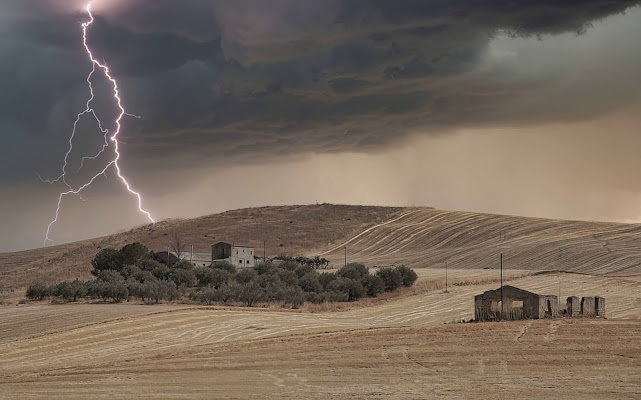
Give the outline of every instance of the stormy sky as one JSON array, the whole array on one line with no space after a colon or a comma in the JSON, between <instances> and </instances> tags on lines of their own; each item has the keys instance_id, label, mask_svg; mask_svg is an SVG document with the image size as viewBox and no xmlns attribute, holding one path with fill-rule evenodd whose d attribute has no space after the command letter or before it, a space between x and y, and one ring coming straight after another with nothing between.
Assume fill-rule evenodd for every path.
<instances>
[{"instance_id":1,"label":"stormy sky","mask_svg":"<svg viewBox=\"0 0 641 400\"><path fill-rule=\"evenodd\" d=\"M641 222L641 78L641 1L317 0L95 0L92 5L95 19L88 32L88 42L98 59L107 63L117 81L125 109L141 118L125 116L120 137L122 171L143 197L143 204L156 218L191 217L248 206L322 202L385 205L427 205L441 208L559 218ZM89 93L85 79L92 68L82 46L81 23L87 21L84 2L72 0L3 0L0 4L0 190L0 252L40 247L64 185L40 182L59 176L76 114L84 109ZM66 196L51 237L58 243L107 234L146 222L111 169L80 196ZM68 164L70 185L81 186L113 153L111 148L76 174L83 156L95 153L104 143L94 119L81 118ZM108 83L96 73L94 108L109 131L117 114Z\"/></svg>"}]
</instances>

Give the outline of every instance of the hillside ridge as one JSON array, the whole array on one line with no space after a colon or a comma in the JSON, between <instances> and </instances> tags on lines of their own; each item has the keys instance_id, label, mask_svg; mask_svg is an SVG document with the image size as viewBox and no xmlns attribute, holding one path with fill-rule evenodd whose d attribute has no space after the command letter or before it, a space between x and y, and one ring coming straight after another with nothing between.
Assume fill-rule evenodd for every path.
<instances>
[{"instance_id":1,"label":"hillside ridge","mask_svg":"<svg viewBox=\"0 0 641 400\"><path fill-rule=\"evenodd\" d=\"M11 253L0 253L0 288L21 288L34 281L51 282L77 278L90 278L90 259L103 247L119 248L128 243L139 241L155 251L165 250L177 232L190 251L193 244L195 252L208 252L215 241L236 242L254 246L258 255L263 255L263 242L268 257L279 255L321 255L341 266L347 246L348 261L358 261L370 266L404 263L413 267L444 267L446 262L454 269L498 268L498 256L502 251L507 268L537 270L560 270L602 275L628 275L641 274L641 254L637 254L641 244L641 224L575 221L442 210L426 207L391 207L318 204L248 208L232 210L191 219L171 219L102 237L50 247Z\"/></svg>"}]
</instances>

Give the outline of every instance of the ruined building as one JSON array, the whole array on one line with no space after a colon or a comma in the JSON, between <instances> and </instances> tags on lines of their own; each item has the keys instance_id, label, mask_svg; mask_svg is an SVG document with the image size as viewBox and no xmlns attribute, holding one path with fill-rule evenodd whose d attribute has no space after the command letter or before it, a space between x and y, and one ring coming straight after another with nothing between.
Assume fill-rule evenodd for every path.
<instances>
[{"instance_id":1,"label":"ruined building","mask_svg":"<svg viewBox=\"0 0 641 400\"><path fill-rule=\"evenodd\" d=\"M501 302L501 288L487 291L482 294L475 296L475 319L478 321L511 320L539 318L554 317L558 316L559 312L558 297L553 295L541 295L511 286L507 285L502 287L503 295L503 302Z\"/></svg>"},{"instance_id":2,"label":"ruined building","mask_svg":"<svg viewBox=\"0 0 641 400\"><path fill-rule=\"evenodd\" d=\"M601 297L584 297L579 301L578 296L567 297L566 310L560 310L558 296L552 295L542 295L512 286L507 285L500 289L490 290L475 296L475 321L484 321L511 320L550 318L557 317L562 314L574 317L582 316L589 317L605 317L605 299Z\"/></svg>"}]
</instances>

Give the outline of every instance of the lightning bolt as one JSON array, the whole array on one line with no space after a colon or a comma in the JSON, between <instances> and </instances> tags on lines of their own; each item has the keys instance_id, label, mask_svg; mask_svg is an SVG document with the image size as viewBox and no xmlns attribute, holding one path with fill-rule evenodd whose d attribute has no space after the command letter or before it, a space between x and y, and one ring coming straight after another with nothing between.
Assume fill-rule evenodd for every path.
<instances>
[{"instance_id":1,"label":"lightning bolt","mask_svg":"<svg viewBox=\"0 0 641 400\"><path fill-rule=\"evenodd\" d=\"M50 243L54 243L50 236L53 225L58 221L63 198L70 195L80 195L83 190L92 185L95 180L101 176L106 176L106 172L113 167L118 177L129 192L137 198L138 210L147 217L148 221L155 222L150 213L142 208L142 196L133 189L123 174L119 164L120 157L118 136L121 131L121 122L124 116L139 117L135 115L127 113L122 105L117 81L111 76L109 68L105 62L99 62L94 56L87 42L88 30L95 20L91 10L91 2L85 7L89 20L81 24L83 35L83 45L88 57L92 64L92 70L86 79L90 92L90 96L86 103L86 108L76 116L69 142L69 148L65 156L61 175L55 179L44 182L53 183L61 181L67 186L68 190L60 193L54 218L49 224L46 231L44 246ZM94 160L101 156L109 146L113 144L114 158L109 161L100 172L94 175L84 184L75 189L67 182L68 159L73 150L73 142L76 135L77 126L82 117L88 114L92 115L96 121L100 130L103 134L104 142L101 149L95 154L91 156L84 156L81 160L81 165L77 172L82 169L86 160ZM109 137L109 130L104 128L100 119L91 105L95 97L92 83L92 79L97 70L101 70L113 87L113 96L119 111L118 115L114 122L116 129Z\"/></svg>"}]
</instances>

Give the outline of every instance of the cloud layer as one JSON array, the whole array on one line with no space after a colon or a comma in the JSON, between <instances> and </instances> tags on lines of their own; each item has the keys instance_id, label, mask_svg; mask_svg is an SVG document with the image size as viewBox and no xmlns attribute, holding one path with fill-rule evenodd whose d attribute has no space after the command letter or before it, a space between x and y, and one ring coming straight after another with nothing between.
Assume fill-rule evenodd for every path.
<instances>
[{"instance_id":1,"label":"cloud layer","mask_svg":"<svg viewBox=\"0 0 641 400\"><path fill-rule=\"evenodd\" d=\"M452 138L453 144L461 131L474 132L497 128L531 133L531 127L567 124L571 138L583 137L576 130L584 123L641 105L641 54L637 50L641 33L641 1L499 1L273 0L210 1L206 0L94 0L92 7L97 18L88 35L97 56L106 61L119 81L126 108L143 119L125 119L122 136L123 166L147 195L160 197L167 190L166 177L171 175L173 190L188 190L212 170L257 165L283 165L310 156L334 161L343 154L380 154L402 148L410 141ZM9 189L38 183L34 171L48 177L55 176L66 150L68 136L77 111L82 110L88 94L84 80L90 68L82 48L79 23L86 20L83 0L6 0L0 6L0 135L4 141L0 153L6 167L0 171L0 184ZM100 144L99 134L89 121L83 121L71 162L76 167L84 151L94 151ZM105 118L115 111L99 78L95 83ZM58 188L21 189L24 193L53 196ZM634 113L625 112L625 126L634 126ZM626 176L625 166L612 162L618 176ZM20 204L14 193L3 203ZM107 185L95 190L106 192L114 188ZM392 172L396 161L386 159ZM516 160L528 151L515 151Z\"/></svg>"}]
</instances>

